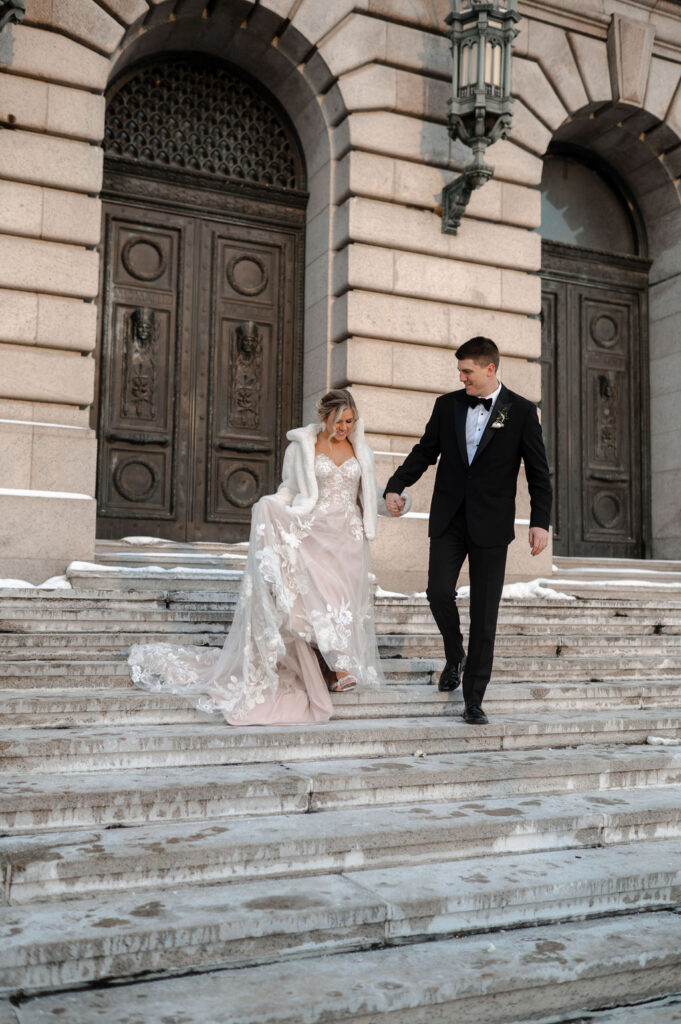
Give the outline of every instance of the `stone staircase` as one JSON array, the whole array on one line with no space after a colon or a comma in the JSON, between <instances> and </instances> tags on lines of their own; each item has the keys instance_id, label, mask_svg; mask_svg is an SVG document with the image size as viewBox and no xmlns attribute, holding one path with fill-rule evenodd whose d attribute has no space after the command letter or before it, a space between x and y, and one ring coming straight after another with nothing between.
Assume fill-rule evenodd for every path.
<instances>
[{"instance_id":1,"label":"stone staircase","mask_svg":"<svg viewBox=\"0 0 681 1024\"><path fill-rule=\"evenodd\" d=\"M665 1024L681 1021L681 604L667 594L593 595L551 600L505 600L502 604L495 671L485 704L491 724L475 728L460 721L461 696L439 694L433 683L442 664L441 645L424 598L377 597L377 631L389 685L378 691L334 695L336 714L328 725L233 729L175 699L137 691L129 685L125 662L129 643L157 637L180 643L218 644L232 619L235 597L212 573L237 572L240 549L227 570L205 563L183 580L183 560L153 570L141 563L73 570L71 590L0 591L0 667L3 707L0 817L3 905L0 909L0 1024L288 1024L398 1022Z\"/></svg>"}]
</instances>

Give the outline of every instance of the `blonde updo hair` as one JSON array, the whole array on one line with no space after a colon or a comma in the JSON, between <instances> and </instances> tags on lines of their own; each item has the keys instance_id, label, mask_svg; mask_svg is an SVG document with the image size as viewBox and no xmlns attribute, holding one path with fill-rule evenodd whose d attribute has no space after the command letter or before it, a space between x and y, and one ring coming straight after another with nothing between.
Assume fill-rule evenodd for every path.
<instances>
[{"instance_id":1,"label":"blonde updo hair","mask_svg":"<svg viewBox=\"0 0 681 1024\"><path fill-rule=\"evenodd\" d=\"M344 409L349 408L357 422L359 418L358 411L352 395L347 389L332 389L323 396L317 404L316 411L321 421L327 422L329 426L334 428L331 432L331 437L335 434L335 424Z\"/></svg>"}]
</instances>

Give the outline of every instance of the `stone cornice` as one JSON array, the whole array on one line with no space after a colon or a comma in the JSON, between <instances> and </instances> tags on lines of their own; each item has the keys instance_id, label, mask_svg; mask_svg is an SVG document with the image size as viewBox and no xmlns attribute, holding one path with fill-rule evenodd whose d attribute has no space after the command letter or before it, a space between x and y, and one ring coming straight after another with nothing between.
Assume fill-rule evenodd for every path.
<instances>
[{"instance_id":1,"label":"stone cornice","mask_svg":"<svg viewBox=\"0 0 681 1024\"><path fill-rule=\"evenodd\" d=\"M528 19L540 21L605 40L613 11L604 9L603 0L587 1L580 10L562 0L520 0L518 9L522 16ZM657 56L671 60L681 61L681 3L676 0L629 0L630 16L635 20L650 21L653 14L658 31L662 26L662 19L667 18L674 34L678 36L678 42L662 38L656 38L653 52ZM627 12L618 9L617 13L627 17Z\"/></svg>"}]
</instances>

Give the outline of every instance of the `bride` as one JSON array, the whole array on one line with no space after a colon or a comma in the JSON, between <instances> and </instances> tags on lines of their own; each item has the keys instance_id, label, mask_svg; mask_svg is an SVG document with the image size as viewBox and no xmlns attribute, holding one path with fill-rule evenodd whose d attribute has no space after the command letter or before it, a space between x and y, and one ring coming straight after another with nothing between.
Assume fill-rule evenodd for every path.
<instances>
[{"instance_id":1,"label":"bride","mask_svg":"<svg viewBox=\"0 0 681 1024\"><path fill-rule=\"evenodd\" d=\"M318 402L319 422L289 431L281 484L275 494L263 497L253 506L249 550L233 623L222 649L156 643L132 646L128 661L133 682L143 689L187 695L200 710L221 714L232 725L321 722L330 719L333 708L329 691L346 691L358 685L377 686L383 681L375 635L369 572L369 541L375 537L377 512L389 515L376 484L373 452L364 440L364 429L352 396L348 390L331 390Z\"/></svg>"}]
</instances>

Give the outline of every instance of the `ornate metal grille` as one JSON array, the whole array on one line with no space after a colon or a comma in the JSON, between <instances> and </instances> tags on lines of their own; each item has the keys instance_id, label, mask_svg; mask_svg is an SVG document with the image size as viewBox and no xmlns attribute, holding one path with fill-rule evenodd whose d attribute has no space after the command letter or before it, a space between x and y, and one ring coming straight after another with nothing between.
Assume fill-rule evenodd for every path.
<instances>
[{"instance_id":1,"label":"ornate metal grille","mask_svg":"<svg viewBox=\"0 0 681 1024\"><path fill-rule=\"evenodd\" d=\"M237 76L228 66L181 58L150 64L134 72L113 95L107 109L104 149L109 157L140 165L163 167L289 189L304 189L302 163L292 138L275 106L249 82Z\"/></svg>"}]
</instances>

